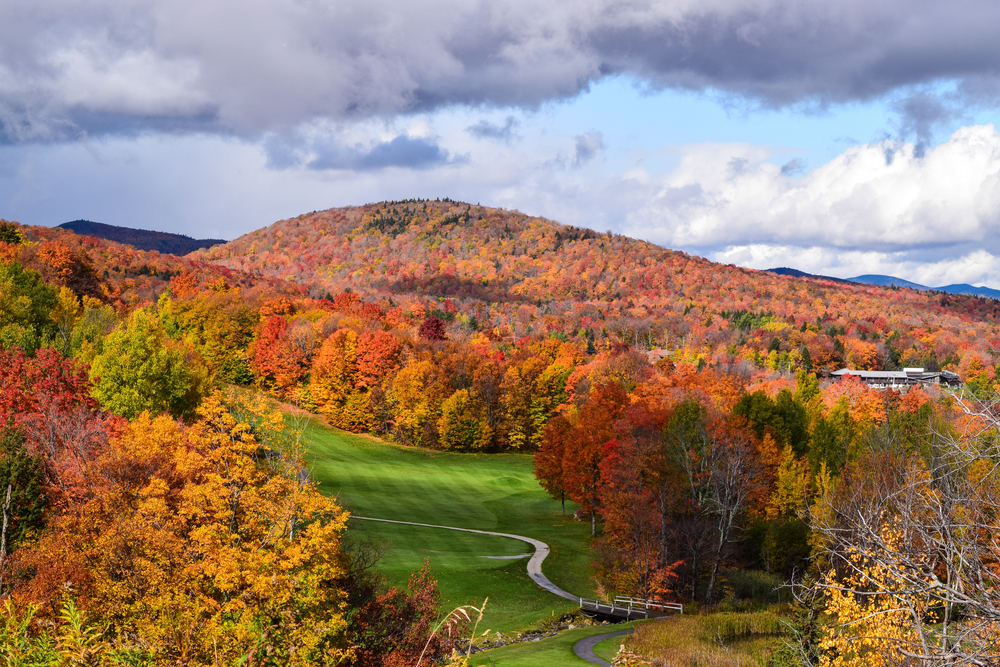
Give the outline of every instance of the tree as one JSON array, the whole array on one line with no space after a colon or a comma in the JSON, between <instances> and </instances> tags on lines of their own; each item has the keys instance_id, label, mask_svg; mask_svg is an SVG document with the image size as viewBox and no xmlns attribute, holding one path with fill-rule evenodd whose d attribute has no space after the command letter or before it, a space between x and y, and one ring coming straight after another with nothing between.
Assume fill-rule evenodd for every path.
<instances>
[{"instance_id":1,"label":"tree","mask_svg":"<svg viewBox=\"0 0 1000 667\"><path fill-rule=\"evenodd\" d=\"M502 435L511 449L526 450L540 440L544 423L548 417L543 397L539 397L538 386L539 377L546 368L546 360L532 355L519 364L512 363L507 367L501 386L501 403L503 412Z\"/></svg>"},{"instance_id":2,"label":"tree","mask_svg":"<svg viewBox=\"0 0 1000 667\"><path fill-rule=\"evenodd\" d=\"M18 226L5 220L0 219L0 242L15 245L23 243L23 235Z\"/></svg>"},{"instance_id":3,"label":"tree","mask_svg":"<svg viewBox=\"0 0 1000 667\"><path fill-rule=\"evenodd\" d=\"M51 348L41 348L35 357L28 357L21 351L0 351L0 422L15 430L21 437L28 452L37 459L42 470L48 505L63 507L73 499L87 495L86 470L106 442L109 434L117 429L119 420L109 413L102 414L96 410L98 403L90 396L91 388L86 365L67 359Z\"/></svg>"},{"instance_id":4,"label":"tree","mask_svg":"<svg viewBox=\"0 0 1000 667\"><path fill-rule=\"evenodd\" d=\"M821 665L957 664L994 665L1000 658L1000 575L995 566L1000 554L995 538L1000 497L995 471L997 456L995 405L960 402L970 424L959 437L941 429L925 434L918 451L910 451L886 441L880 449L869 449L845 466L835 490L828 490L812 510L811 520L820 561L826 567L814 588L823 594L832 619L821 646L828 652Z\"/></svg>"},{"instance_id":5,"label":"tree","mask_svg":"<svg viewBox=\"0 0 1000 667\"><path fill-rule=\"evenodd\" d=\"M431 576L429 563L425 561L422 569L410 575L407 590L392 587L380 593L374 585L362 599L352 600L354 612L350 629L355 656L354 664L366 667L393 667L416 664L426 647L426 655L440 655L446 644L439 635L430 636L436 619L440 595L437 589L437 583Z\"/></svg>"},{"instance_id":6,"label":"tree","mask_svg":"<svg viewBox=\"0 0 1000 667\"><path fill-rule=\"evenodd\" d=\"M625 389L616 383L597 386L579 412L579 421L574 427L563 456L563 482L569 497L591 516L592 537L596 535L596 522L601 500L602 489L601 478L601 464L606 454L605 444L615 439L613 426L624 410L628 399Z\"/></svg>"},{"instance_id":7,"label":"tree","mask_svg":"<svg viewBox=\"0 0 1000 667\"><path fill-rule=\"evenodd\" d=\"M258 328L257 336L250 353L252 360L251 364L259 386L273 391L286 397L301 378L306 368L304 356L292 345L288 322L283 316L273 315L262 321Z\"/></svg>"},{"instance_id":8,"label":"tree","mask_svg":"<svg viewBox=\"0 0 1000 667\"><path fill-rule=\"evenodd\" d=\"M55 289L45 283L36 271L26 270L18 262L0 263L0 346L9 349L16 346L30 354L40 345L52 339L54 332L54 326L49 316L58 301Z\"/></svg>"},{"instance_id":9,"label":"tree","mask_svg":"<svg viewBox=\"0 0 1000 667\"><path fill-rule=\"evenodd\" d=\"M419 328L418 332L418 336L423 339L433 341L439 341L447 339L443 321L432 315L424 319Z\"/></svg>"},{"instance_id":10,"label":"tree","mask_svg":"<svg viewBox=\"0 0 1000 667\"><path fill-rule=\"evenodd\" d=\"M370 416L367 408L368 394L357 389L358 347L358 335L352 330L344 328L333 333L323 342L319 354L315 357L310 378L310 393L320 412L326 415L332 425L348 430L363 430L370 427Z\"/></svg>"},{"instance_id":11,"label":"tree","mask_svg":"<svg viewBox=\"0 0 1000 667\"><path fill-rule=\"evenodd\" d=\"M409 444L431 444L427 431L429 426L435 426L440 413L440 398L433 381L433 364L428 360L411 362L402 368L392 380L389 396L395 417L394 430L396 436L403 442Z\"/></svg>"},{"instance_id":12,"label":"tree","mask_svg":"<svg viewBox=\"0 0 1000 667\"><path fill-rule=\"evenodd\" d=\"M5 573L7 558L27 536L43 526L43 515L47 504L42 485L43 478L40 462L25 449L23 435L13 428L11 420L6 428L0 431L0 594L4 594Z\"/></svg>"},{"instance_id":13,"label":"tree","mask_svg":"<svg viewBox=\"0 0 1000 667\"><path fill-rule=\"evenodd\" d=\"M565 506L567 495L563 477L563 463L568 442L573 429L572 425L565 417L557 416L546 425L538 452L534 456L534 473L535 477L551 498L561 502L563 517L566 513Z\"/></svg>"},{"instance_id":14,"label":"tree","mask_svg":"<svg viewBox=\"0 0 1000 667\"><path fill-rule=\"evenodd\" d=\"M68 585L87 601L89 612L115 636L136 636L159 663L199 665L236 664L256 655L263 664L315 665L342 664L349 655L342 582L347 570L339 539L346 526L347 514L304 477L296 453L233 417L219 394L205 399L196 424L185 430L173 419L142 414L103 450L88 472L93 494L74 505L73 510L55 516L37 541L18 550L16 566L23 574L12 592L17 605L38 604L46 614L57 608ZM276 456L260 457L262 449Z\"/></svg>"},{"instance_id":15,"label":"tree","mask_svg":"<svg viewBox=\"0 0 1000 667\"><path fill-rule=\"evenodd\" d=\"M445 449L483 449L489 446L493 435L485 418L477 412L474 400L470 396L468 390L460 389L454 393L441 404L441 416L438 423L439 442Z\"/></svg>"},{"instance_id":16,"label":"tree","mask_svg":"<svg viewBox=\"0 0 1000 667\"><path fill-rule=\"evenodd\" d=\"M118 324L118 318L116 312L111 306L105 305L90 297L84 296L83 301L83 308L82 312L74 325L71 337L70 350L72 355L88 363L92 362L95 357L103 351L103 342L107 335L111 333Z\"/></svg>"},{"instance_id":17,"label":"tree","mask_svg":"<svg viewBox=\"0 0 1000 667\"><path fill-rule=\"evenodd\" d=\"M137 309L105 339L102 353L95 358L90 373L93 383L93 395L106 408L130 420L145 410L155 414L167 412L177 417L193 414L201 398L208 390L210 383L207 370L194 350L168 339L158 319L146 309Z\"/></svg>"},{"instance_id":18,"label":"tree","mask_svg":"<svg viewBox=\"0 0 1000 667\"><path fill-rule=\"evenodd\" d=\"M49 315L56 328L56 341L58 348L64 355L68 355L71 350L73 330L82 313L82 308L76 295L67 287L63 287L59 290L57 303Z\"/></svg>"},{"instance_id":19,"label":"tree","mask_svg":"<svg viewBox=\"0 0 1000 667\"><path fill-rule=\"evenodd\" d=\"M399 367L399 358L402 351L402 347L398 339L392 334L386 331L379 330L374 332L366 331L361 334L358 340L357 355L357 384L362 387L372 388L377 387L389 382Z\"/></svg>"},{"instance_id":20,"label":"tree","mask_svg":"<svg viewBox=\"0 0 1000 667\"><path fill-rule=\"evenodd\" d=\"M770 433L781 446L791 445L798 455L804 454L808 446L808 418L805 408L794 399L790 391L784 389L779 392L776 400L772 400L762 391L743 394L733 409L733 415L744 417L759 439L763 439L766 433Z\"/></svg>"},{"instance_id":21,"label":"tree","mask_svg":"<svg viewBox=\"0 0 1000 667\"><path fill-rule=\"evenodd\" d=\"M718 417L712 418L707 409L697 399L689 398L678 405L665 433L666 445L671 457L687 487L689 501L695 514L708 522L712 536L712 548L708 555L708 583L704 597L706 604L711 602L719 569L728 546L746 511L754 504L762 500L769 481L760 461L756 439L750 431L737 424L730 423ZM697 561L704 556L699 552L691 553L692 598L700 568Z\"/></svg>"}]
</instances>

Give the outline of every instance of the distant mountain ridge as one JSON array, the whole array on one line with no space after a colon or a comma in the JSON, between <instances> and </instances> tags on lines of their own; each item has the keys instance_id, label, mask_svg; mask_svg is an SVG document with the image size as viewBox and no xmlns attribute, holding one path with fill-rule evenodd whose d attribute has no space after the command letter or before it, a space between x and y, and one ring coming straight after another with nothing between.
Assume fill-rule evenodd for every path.
<instances>
[{"instance_id":1,"label":"distant mountain ridge","mask_svg":"<svg viewBox=\"0 0 1000 667\"><path fill-rule=\"evenodd\" d=\"M913 289L920 291L936 291L945 293L986 297L1000 300L1000 290L984 286L975 286L968 284L953 284L942 286L931 287L905 280L897 277L880 274L867 274L845 279L808 273L786 267L778 267L766 270L774 274L799 277L812 278L842 282Z\"/></svg>"},{"instance_id":2,"label":"distant mountain ridge","mask_svg":"<svg viewBox=\"0 0 1000 667\"><path fill-rule=\"evenodd\" d=\"M78 234L94 236L103 239L129 245L142 250L182 256L197 250L227 243L220 239L195 239L184 235L144 230L117 226L85 220L76 220L58 225L59 228L70 230Z\"/></svg>"},{"instance_id":3,"label":"distant mountain ridge","mask_svg":"<svg viewBox=\"0 0 1000 667\"><path fill-rule=\"evenodd\" d=\"M851 280L816 274L811 274L795 269L787 267L779 267L768 269L767 271L774 274L805 278L811 278L827 280L842 283L848 283L853 282Z\"/></svg>"}]
</instances>

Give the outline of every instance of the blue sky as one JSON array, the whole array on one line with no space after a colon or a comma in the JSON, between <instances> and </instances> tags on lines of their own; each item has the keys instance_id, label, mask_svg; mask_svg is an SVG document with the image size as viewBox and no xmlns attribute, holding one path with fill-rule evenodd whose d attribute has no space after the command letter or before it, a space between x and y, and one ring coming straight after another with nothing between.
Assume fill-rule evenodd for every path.
<instances>
[{"instance_id":1,"label":"blue sky","mask_svg":"<svg viewBox=\"0 0 1000 667\"><path fill-rule=\"evenodd\" d=\"M926 284L1000 284L1000 137L993 127L1000 99L1000 46L993 34L1000 8L978 0L955 3L743 0L598 0L553 2L448 0L343 0L337 3L261 0L250 7L232 0L55 0L42 4L16 0L0 8L0 217L30 224L55 224L79 218L206 237L230 238L304 211L396 198L441 196L515 209L574 225L610 229L718 260L759 268L780 265L839 276L886 272Z\"/></svg>"}]
</instances>

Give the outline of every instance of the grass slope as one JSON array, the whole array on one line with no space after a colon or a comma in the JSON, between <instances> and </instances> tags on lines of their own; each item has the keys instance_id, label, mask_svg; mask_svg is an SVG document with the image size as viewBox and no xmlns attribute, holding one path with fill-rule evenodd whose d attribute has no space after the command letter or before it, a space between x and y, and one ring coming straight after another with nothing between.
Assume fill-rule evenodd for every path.
<instances>
[{"instance_id":1,"label":"grass slope","mask_svg":"<svg viewBox=\"0 0 1000 667\"><path fill-rule=\"evenodd\" d=\"M311 471L325 493L338 497L343 506L358 516L364 516L521 534L548 542L552 552L542 566L546 575L560 587L585 597L593 594L590 576L589 525L562 519L560 505L549 499L533 477L531 455L510 454L486 455L433 452L390 445L371 437L354 435L326 427L313 420L306 433ZM355 520L350 522L349 538L359 540L385 537L392 547L379 566L392 583L405 585L408 575L428 560L441 589L443 610L490 598L481 628L509 632L576 607L542 590L526 576L526 558L513 560L485 558L481 556L511 556L531 552L529 544L514 540L443 530Z\"/></svg>"},{"instance_id":2,"label":"grass slope","mask_svg":"<svg viewBox=\"0 0 1000 667\"><path fill-rule=\"evenodd\" d=\"M471 656L470 667L488 666L513 667L550 667L583 666L591 664L575 656L573 649L574 644L580 640L590 636L623 630L634 626L636 622L622 624L585 627L564 631L558 635L533 642L521 643L487 651ZM623 636L599 642L594 652L608 660L614 657L623 641Z\"/></svg>"}]
</instances>

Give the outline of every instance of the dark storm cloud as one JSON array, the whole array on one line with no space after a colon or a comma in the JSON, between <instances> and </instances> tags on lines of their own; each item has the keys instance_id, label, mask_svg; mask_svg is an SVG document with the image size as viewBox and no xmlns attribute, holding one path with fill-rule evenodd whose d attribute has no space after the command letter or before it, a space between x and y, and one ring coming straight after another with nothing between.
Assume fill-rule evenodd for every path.
<instances>
[{"instance_id":1,"label":"dark storm cloud","mask_svg":"<svg viewBox=\"0 0 1000 667\"><path fill-rule=\"evenodd\" d=\"M64 140L87 134L145 130L225 132L251 136L270 131L284 132L318 118L345 120L385 117L457 104L535 107L548 100L574 96L608 74L629 75L652 87L707 90L770 107L797 105L820 108L828 104L871 99L899 89L945 79L959 80L959 90L937 110L933 100L913 97L901 103L902 130L923 137L940 118L970 105L995 105L1000 87L1000 42L993 33L1000 20L1000 5L987 0L946 3L935 0L873 2L857 0L783 2L773 1L683 0L667 3L630 0L559 1L497 0L488 4L471 0L344 0L334 3L267 0L249 6L236 0L15 0L0 4L0 137L9 142Z\"/></svg>"}]
</instances>

